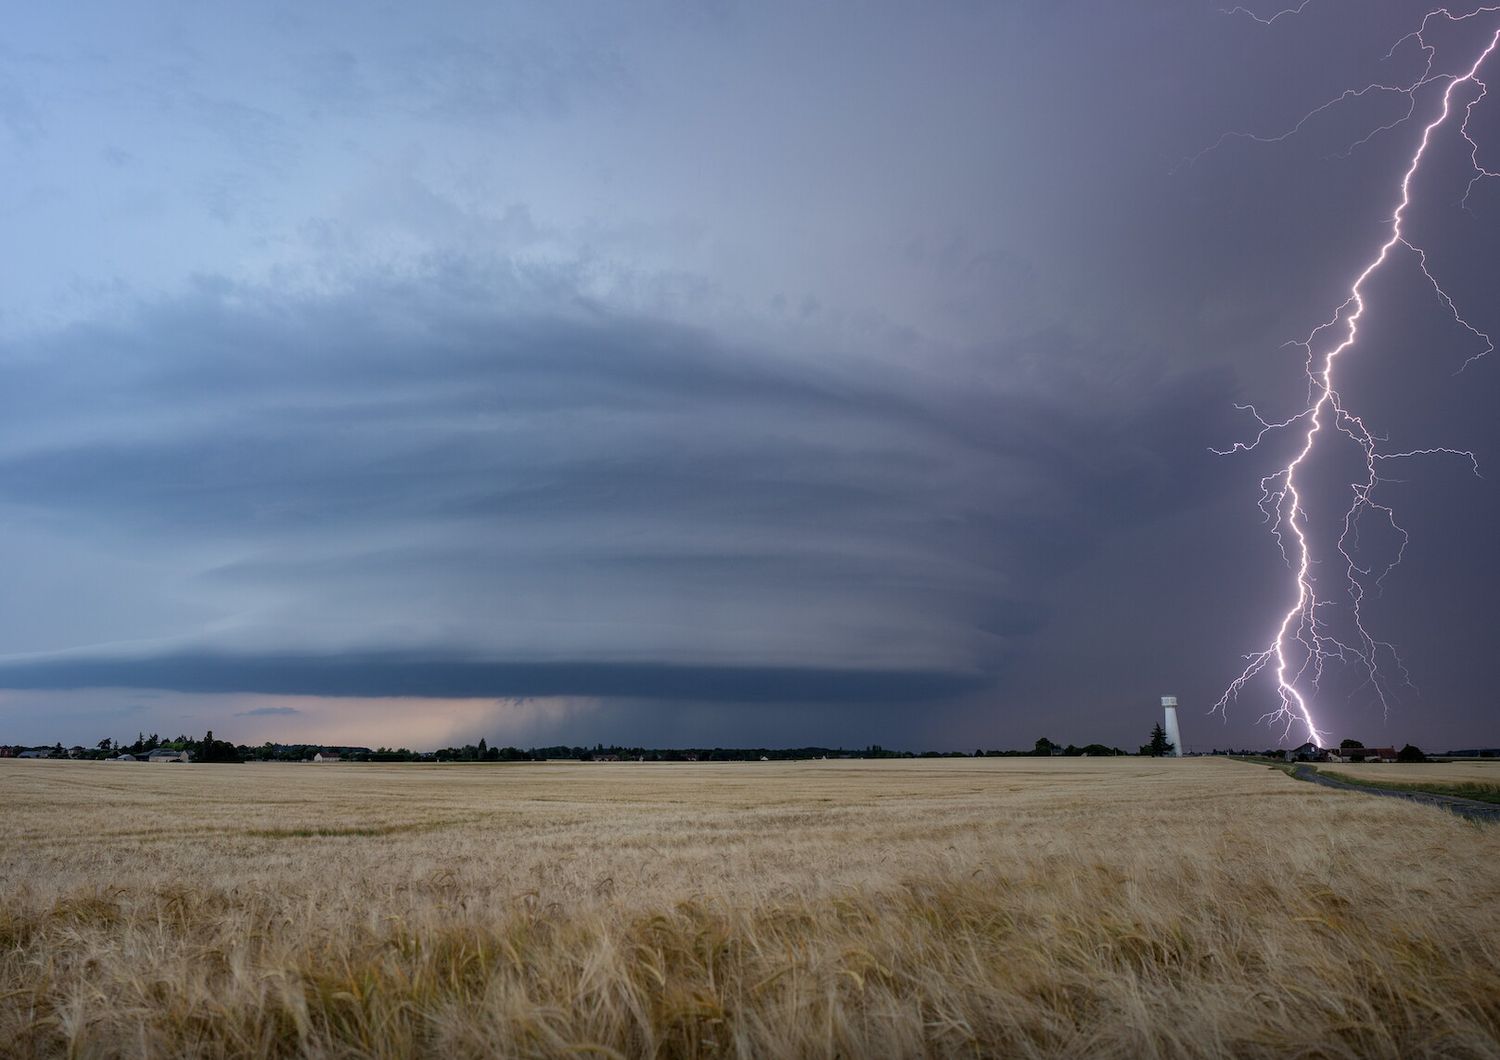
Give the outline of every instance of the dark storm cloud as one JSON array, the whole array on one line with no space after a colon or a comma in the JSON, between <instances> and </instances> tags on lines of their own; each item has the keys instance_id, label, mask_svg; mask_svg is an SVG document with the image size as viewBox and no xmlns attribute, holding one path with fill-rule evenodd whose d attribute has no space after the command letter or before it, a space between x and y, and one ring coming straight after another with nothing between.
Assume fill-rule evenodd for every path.
<instances>
[{"instance_id":1,"label":"dark storm cloud","mask_svg":"<svg viewBox=\"0 0 1500 1060\"><path fill-rule=\"evenodd\" d=\"M726 345L710 333L603 312L518 319L464 303L467 319L454 325L452 292L412 287L364 290L330 304L262 299L256 292L207 294L190 302L153 307L125 326L80 328L0 361L0 410L17 430L35 422L39 440L0 460L0 501L77 509L150 523L237 521L246 517L331 522L370 515L555 516L680 510L795 519L893 514L900 499L947 501L913 506L908 517L978 517L1003 537L1049 536L1080 504L1117 506L1123 519L1147 502L1189 503L1210 481L1184 444L1202 437L1206 410L1234 393L1224 370L1093 384L1073 374L1077 362L1106 353L1055 350L1058 362L1014 383L1004 373L1016 346L970 356L960 380L911 378L901 368L839 373ZM969 472L1005 462L1040 489L1021 509L992 510L985 495L943 497L933 471ZM405 316L372 320L367 307L395 293ZM1023 345L1060 348L1067 338L1046 334ZM91 425L114 418L122 424L114 433Z\"/></svg>"},{"instance_id":2,"label":"dark storm cloud","mask_svg":"<svg viewBox=\"0 0 1500 1060\"><path fill-rule=\"evenodd\" d=\"M1090 352L1057 333L961 356L962 379L914 375L900 365L853 371L725 341L711 332L601 309L544 282L550 293L522 313L474 296L475 278L453 265L433 277L324 299L291 299L206 282L193 298L157 304L116 325L79 327L0 362L0 403L14 429L37 431L0 460L0 504L65 520L82 537L239 542L245 556L197 572L204 591L277 596L280 633L263 625L224 645L242 655L30 663L6 669L0 683L29 680L311 694L570 695L724 699L923 700L976 691L1019 642L1046 627L1048 580L1086 556L1099 536L1201 501L1215 482L1180 445L1199 428L1169 410L1228 402L1232 381L1221 372L1088 380ZM434 628L475 650L499 650L536 618L552 631L547 654L600 662L479 664L437 655L385 666L358 648L381 640L405 613L433 615ZM266 648L325 636L336 629L337 656L298 661ZM1005 365L1029 361L1026 379L1012 379ZM651 663L610 661L647 652Z\"/></svg>"},{"instance_id":3,"label":"dark storm cloud","mask_svg":"<svg viewBox=\"0 0 1500 1060\"><path fill-rule=\"evenodd\" d=\"M426 658L388 652L376 654L346 653L335 656L262 655L247 657L201 654L132 659L89 659L0 664L0 686L37 690L106 687L145 687L204 693L246 692L347 697L417 697L512 698L566 696L731 703L819 703L834 706L941 700L978 690L987 683L980 675L907 670L867 671L770 667L705 667L609 662L512 663L453 658ZM292 708L257 708L244 716L298 713Z\"/></svg>"}]
</instances>

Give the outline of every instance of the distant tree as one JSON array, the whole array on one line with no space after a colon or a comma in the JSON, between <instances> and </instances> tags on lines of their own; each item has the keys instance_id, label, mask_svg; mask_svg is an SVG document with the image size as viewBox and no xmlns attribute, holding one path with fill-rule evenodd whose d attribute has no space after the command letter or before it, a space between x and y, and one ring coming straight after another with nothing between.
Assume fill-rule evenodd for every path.
<instances>
[{"instance_id":1,"label":"distant tree","mask_svg":"<svg viewBox=\"0 0 1500 1060\"><path fill-rule=\"evenodd\" d=\"M1340 749L1364 749L1363 742L1353 739L1346 738L1340 741Z\"/></svg>"},{"instance_id":2,"label":"distant tree","mask_svg":"<svg viewBox=\"0 0 1500 1060\"><path fill-rule=\"evenodd\" d=\"M1161 723L1153 725L1150 741L1142 750L1153 757L1159 757L1171 754L1175 748L1173 744L1167 740L1165 731Z\"/></svg>"},{"instance_id":3,"label":"distant tree","mask_svg":"<svg viewBox=\"0 0 1500 1060\"><path fill-rule=\"evenodd\" d=\"M112 749L113 745L113 741L109 738L106 738L98 742L97 748L102 751L108 751Z\"/></svg>"},{"instance_id":4,"label":"distant tree","mask_svg":"<svg viewBox=\"0 0 1500 1060\"><path fill-rule=\"evenodd\" d=\"M1055 745L1048 738L1044 737L1037 740L1035 744L1034 753L1037 756L1050 756Z\"/></svg>"},{"instance_id":5,"label":"distant tree","mask_svg":"<svg viewBox=\"0 0 1500 1060\"><path fill-rule=\"evenodd\" d=\"M1397 761L1402 763L1419 762L1426 762L1428 759L1424 752L1413 744L1408 743L1397 752Z\"/></svg>"},{"instance_id":6,"label":"distant tree","mask_svg":"<svg viewBox=\"0 0 1500 1060\"><path fill-rule=\"evenodd\" d=\"M230 742L215 739L210 729L202 741L197 743L197 761L207 763L237 763L242 760L237 748Z\"/></svg>"}]
</instances>

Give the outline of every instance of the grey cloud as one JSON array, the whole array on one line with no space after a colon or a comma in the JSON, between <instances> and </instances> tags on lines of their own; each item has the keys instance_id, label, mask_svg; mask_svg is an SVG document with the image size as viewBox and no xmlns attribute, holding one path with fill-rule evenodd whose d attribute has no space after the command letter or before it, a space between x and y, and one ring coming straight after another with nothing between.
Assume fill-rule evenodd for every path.
<instances>
[{"instance_id":1,"label":"grey cloud","mask_svg":"<svg viewBox=\"0 0 1500 1060\"><path fill-rule=\"evenodd\" d=\"M132 329L86 328L0 363L12 426L32 420L97 422L135 402L140 410L118 435L37 447L20 429L1 464L0 486L12 500L116 504L158 511L176 490L184 502L221 493L255 502L315 502L335 513L350 493L426 508L423 480L443 498L437 510L475 513L713 506L716 497L744 511L772 513L822 509L859 515L901 490L914 498L941 488L932 473L962 473L982 461L1015 461L1014 471L1061 495L1073 489L1139 495L1139 476L1163 460L1178 461L1177 443L1199 431L1209 399L1230 397L1232 383L1223 373L1166 379L1107 394L1043 372L1008 392L1006 381L926 381L918 388L900 374L841 376L725 346L709 334L635 318L486 317L471 303L461 323L438 322L448 307L440 290L433 304L393 327L368 321L364 293L330 306L268 304L237 309L238 294L149 311ZM989 355L999 364L1017 355L1006 348ZM61 378L45 362L70 366ZM990 488L1016 492L1001 478Z\"/></svg>"},{"instance_id":2,"label":"grey cloud","mask_svg":"<svg viewBox=\"0 0 1500 1060\"><path fill-rule=\"evenodd\" d=\"M897 670L839 670L780 667L719 667L610 662L502 662L455 658L431 658L397 652L377 654L228 656L205 654L134 658L85 658L0 664L0 686L29 689L139 687L203 693L241 692L358 697L490 697L589 696L728 703L801 702L872 704L946 699L982 688L988 681L979 674ZM244 712L244 716L297 713L294 709L270 707Z\"/></svg>"},{"instance_id":3,"label":"grey cloud","mask_svg":"<svg viewBox=\"0 0 1500 1060\"><path fill-rule=\"evenodd\" d=\"M215 542L242 557L202 568L191 591L240 615L227 635L263 647L307 638L354 647L384 638L448 636L477 650L532 643L581 659L649 656L672 667L766 661L826 668L885 664L988 669L1045 627L1047 583L1088 555L1102 535L1202 501L1216 485L1181 448L1201 425L1180 410L1228 403L1232 382L1223 372L1095 384L1074 377L1067 336L1040 334L1022 346L972 351L957 377L916 377L900 365L856 371L801 362L693 329L557 296L520 312L475 296L483 277L451 267L417 282L380 286L329 299L286 299L207 280L193 297L145 307L132 323L80 327L0 360L0 405L10 416L0 455L0 506L56 513L84 539ZM536 290L523 272L515 290Z\"/></svg>"}]
</instances>

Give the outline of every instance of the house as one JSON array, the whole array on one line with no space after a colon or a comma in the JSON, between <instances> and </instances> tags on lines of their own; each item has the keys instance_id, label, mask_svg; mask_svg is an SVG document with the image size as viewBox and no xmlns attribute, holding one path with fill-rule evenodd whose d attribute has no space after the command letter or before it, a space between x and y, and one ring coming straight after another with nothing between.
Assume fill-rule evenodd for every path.
<instances>
[{"instance_id":1,"label":"house","mask_svg":"<svg viewBox=\"0 0 1500 1060\"><path fill-rule=\"evenodd\" d=\"M123 752L118 755L105 760L109 762L133 762L138 761L137 757L127 752Z\"/></svg>"},{"instance_id":2,"label":"house","mask_svg":"<svg viewBox=\"0 0 1500 1060\"><path fill-rule=\"evenodd\" d=\"M342 759L339 754L332 752L320 752L313 755L312 762L338 762Z\"/></svg>"},{"instance_id":3,"label":"house","mask_svg":"<svg viewBox=\"0 0 1500 1060\"><path fill-rule=\"evenodd\" d=\"M1329 750L1328 755L1328 761L1339 763L1362 762L1370 763L1385 762L1393 762L1397 760L1397 751L1393 748L1362 748L1342 748L1338 750Z\"/></svg>"},{"instance_id":4,"label":"house","mask_svg":"<svg viewBox=\"0 0 1500 1060\"><path fill-rule=\"evenodd\" d=\"M1290 762L1308 762L1323 761L1328 753L1314 743L1308 742L1296 748L1283 752L1285 761Z\"/></svg>"},{"instance_id":5,"label":"house","mask_svg":"<svg viewBox=\"0 0 1500 1060\"><path fill-rule=\"evenodd\" d=\"M185 763L189 761L188 751L179 751L164 747L155 749L148 754L146 760L152 763L172 763L181 762Z\"/></svg>"},{"instance_id":6,"label":"house","mask_svg":"<svg viewBox=\"0 0 1500 1060\"><path fill-rule=\"evenodd\" d=\"M24 759L44 759L51 756L52 751L46 749L22 750L16 757Z\"/></svg>"}]
</instances>

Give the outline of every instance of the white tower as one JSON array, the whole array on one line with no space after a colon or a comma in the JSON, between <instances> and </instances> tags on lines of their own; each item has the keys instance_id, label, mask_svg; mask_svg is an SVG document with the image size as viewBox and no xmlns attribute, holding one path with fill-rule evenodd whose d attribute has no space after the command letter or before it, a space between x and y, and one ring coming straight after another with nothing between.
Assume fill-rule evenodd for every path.
<instances>
[{"instance_id":1,"label":"white tower","mask_svg":"<svg viewBox=\"0 0 1500 1060\"><path fill-rule=\"evenodd\" d=\"M1169 753L1176 757L1182 757L1183 751L1177 717L1177 698L1173 696L1165 696L1160 699L1164 712L1164 727L1167 741L1173 745L1173 750Z\"/></svg>"}]
</instances>

